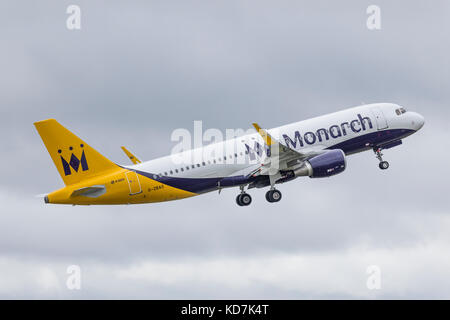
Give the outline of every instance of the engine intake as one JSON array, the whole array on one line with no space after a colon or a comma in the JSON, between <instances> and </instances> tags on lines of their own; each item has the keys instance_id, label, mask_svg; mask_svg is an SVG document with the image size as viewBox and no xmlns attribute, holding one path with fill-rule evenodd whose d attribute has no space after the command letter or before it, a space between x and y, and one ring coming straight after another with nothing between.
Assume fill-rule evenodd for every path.
<instances>
[{"instance_id":1,"label":"engine intake","mask_svg":"<svg viewBox=\"0 0 450 320\"><path fill-rule=\"evenodd\" d=\"M293 171L296 177L301 176L308 176L314 178L329 177L335 175L344 171L346 167L346 160L345 155L343 151L339 149L331 150L316 156L304 162L302 166L298 168Z\"/></svg>"}]
</instances>

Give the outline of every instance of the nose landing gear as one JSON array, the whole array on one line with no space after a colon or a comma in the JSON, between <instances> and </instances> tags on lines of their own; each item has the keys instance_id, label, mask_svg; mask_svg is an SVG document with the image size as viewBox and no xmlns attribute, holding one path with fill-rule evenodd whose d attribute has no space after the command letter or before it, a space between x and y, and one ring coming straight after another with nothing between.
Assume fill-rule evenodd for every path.
<instances>
[{"instance_id":1,"label":"nose landing gear","mask_svg":"<svg viewBox=\"0 0 450 320\"><path fill-rule=\"evenodd\" d=\"M382 149L378 147L376 148L373 149L373 150L376 155L376 158L380 161L379 164L379 168L383 170L385 170L389 168L389 162L383 160L382 156L383 156L382 152L381 151Z\"/></svg>"},{"instance_id":2,"label":"nose landing gear","mask_svg":"<svg viewBox=\"0 0 450 320\"><path fill-rule=\"evenodd\" d=\"M381 161L379 164L379 168L383 170L388 169L389 167L389 162L385 161Z\"/></svg>"}]
</instances>

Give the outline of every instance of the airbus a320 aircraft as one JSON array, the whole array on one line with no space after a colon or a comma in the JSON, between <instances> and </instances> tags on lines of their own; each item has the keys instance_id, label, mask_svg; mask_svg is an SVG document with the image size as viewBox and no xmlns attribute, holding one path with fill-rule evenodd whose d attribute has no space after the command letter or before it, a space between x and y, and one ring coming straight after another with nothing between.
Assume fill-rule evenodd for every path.
<instances>
[{"instance_id":1,"label":"airbus a320 aircraft","mask_svg":"<svg viewBox=\"0 0 450 320\"><path fill-rule=\"evenodd\" d=\"M379 162L379 168L385 170L390 164L382 158L382 151L401 144L403 139L419 130L424 124L424 118L419 114L392 103L379 103L354 107L338 112L286 125L266 131L254 122L255 133L212 144L180 153L178 159L185 159L181 164L173 160L173 155L142 162L126 149L122 147L134 165L119 165L109 160L53 119L36 122L35 125L55 165L65 184L64 187L45 196L45 203L82 205L105 204L132 204L158 202L185 198L224 188L239 187L240 191L236 199L238 206L247 206L253 201L246 189L269 187L266 196L267 201L272 203L280 201L281 193L275 186L302 176L313 178L330 177L346 170L346 156L362 151L373 150Z\"/></svg>"}]
</instances>

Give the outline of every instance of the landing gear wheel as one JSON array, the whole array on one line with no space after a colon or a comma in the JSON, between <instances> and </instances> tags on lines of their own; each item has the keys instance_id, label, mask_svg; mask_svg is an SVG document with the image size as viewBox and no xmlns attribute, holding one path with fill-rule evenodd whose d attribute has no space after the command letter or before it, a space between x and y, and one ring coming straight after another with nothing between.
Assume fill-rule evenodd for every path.
<instances>
[{"instance_id":1,"label":"landing gear wheel","mask_svg":"<svg viewBox=\"0 0 450 320\"><path fill-rule=\"evenodd\" d=\"M243 194L239 194L236 198L236 202L239 206L243 206L240 199L242 195Z\"/></svg>"},{"instance_id":2,"label":"landing gear wheel","mask_svg":"<svg viewBox=\"0 0 450 320\"><path fill-rule=\"evenodd\" d=\"M251 204L252 200L251 196L249 194L245 193L240 193L236 198L236 203L240 206L247 206Z\"/></svg>"},{"instance_id":3,"label":"landing gear wheel","mask_svg":"<svg viewBox=\"0 0 450 320\"><path fill-rule=\"evenodd\" d=\"M385 170L389 168L389 162L385 161L381 161L379 164L379 168L383 170Z\"/></svg>"},{"instance_id":4,"label":"landing gear wheel","mask_svg":"<svg viewBox=\"0 0 450 320\"><path fill-rule=\"evenodd\" d=\"M386 160L385 162L382 157L383 155L381 151L382 151L382 149L378 147L377 147L373 149L374 153L375 153L376 157L380 162L379 163L379 168L383 170L385 170L389 168L389 164Z\"/></svg>"},{"instance_id":5,"label":"landing gear wheel","mask_svg":"<svg viewBox=\"0 0 450 320\"><path fill-rule=\"evenodd\" d=\"M249 194L245 193L243 194L241 194L240 201L241 202L243 206L247 206L251 204L252 200L251 196Z\"/></svg>"},{"instance_id":6,"label":"landing gear wheel","mask_svg":"<svg viewBox=\"0 0 450 320\"><path fill-rule=\"evenodd\" d=\"M274 190L269 190L266 194L266 199L267 201L272 203L273 202L277 202L281 200L282 196L281 192L279 190L273 189Z\"/></svg>"}]
</instances>

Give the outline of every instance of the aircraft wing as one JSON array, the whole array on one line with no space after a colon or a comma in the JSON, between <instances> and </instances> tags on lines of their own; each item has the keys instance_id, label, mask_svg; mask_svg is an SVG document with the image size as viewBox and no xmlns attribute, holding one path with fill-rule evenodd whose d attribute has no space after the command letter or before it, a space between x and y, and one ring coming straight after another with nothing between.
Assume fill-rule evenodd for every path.
<instances>
[{"instance_id":1,"label":"aircraft wing","mask_svg":"<svg viewBox=\"0 0 450 320\"><path fill-rule=\"evenodd\" d=\"M133 164L137 164L142 162L133 154L123 146L121 146L121 148L128 157L132 162Z\"/></svg>"},{"instance_id":2,"label":"aircraft wing","mask_svg":"<svg viewBox=\"0 0 450 320\"><path fill-rule=\"evenodd\" d=\"M289 147L281 143L273 137L265 130L260 127L257 123L253 123L253 126L263 139L266 145L270 147L270 156L266 158L261 167L253 172L253 175L276 175L280 170L284 170L296 165L323 152L323 148L319 146L308 150L305 152L300 152Z\"/></svg>"}]
</instances>

